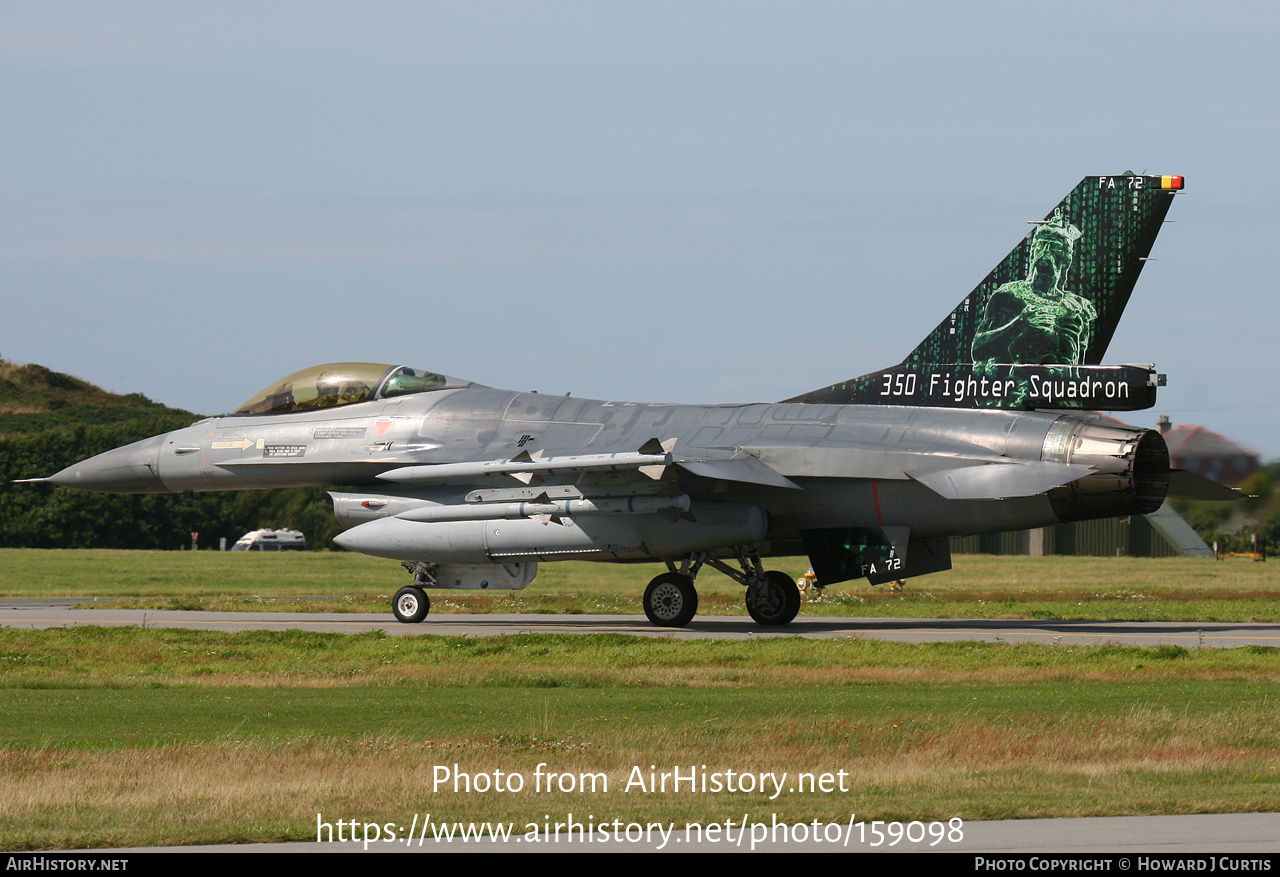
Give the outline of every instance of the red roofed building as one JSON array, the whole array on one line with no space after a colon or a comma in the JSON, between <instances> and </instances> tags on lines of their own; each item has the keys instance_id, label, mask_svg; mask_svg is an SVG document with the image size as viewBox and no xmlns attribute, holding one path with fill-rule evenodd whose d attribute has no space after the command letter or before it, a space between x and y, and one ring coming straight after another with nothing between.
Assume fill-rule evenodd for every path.
<instances>
[{"instance_id":1,"label":"red roofed building","mask_svg":"<svg viewBox=\"0 0 1280 877\"><path fill-rule=\"evenodd\" d=\"M1227 485L1236 485L1256 472L1259 467L1258 455L1228 438L1204 427L1193 425L1173 426L1166 414L1159 417L1159 427L1169 451L1171 467L1190 471Z\"/></svg>"}]
</instances>

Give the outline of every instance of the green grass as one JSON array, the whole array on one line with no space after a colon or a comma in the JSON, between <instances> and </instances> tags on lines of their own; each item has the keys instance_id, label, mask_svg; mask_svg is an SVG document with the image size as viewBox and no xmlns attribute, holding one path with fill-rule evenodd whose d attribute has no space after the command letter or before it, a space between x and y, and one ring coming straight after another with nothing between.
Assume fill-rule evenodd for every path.
<instances>
[{"instance_id":1,"label":"green grass","mask_svg":"<svg viewBox=\"0 0 1280 877\"><path fill-rule=\"evenodd\" d=\"M807 600L802 614L879 617L930 617L1192 621L1280 621L1280 585L1271 566L1244 560L1030 557L956 556L954 570L909 581L901 593L855 581L832 586L820 601ZM52 551L0 549L0 596L90 597L97 606L176 609L388 612L390 596L411 580L397 563L343 552L260 554L217 552ZM522 592L437 592L432 595L432 612L515 612L589 614L641 614L640 598L649 579L663 569L657 565L571 562L541 565L537 580ZM710 569L697 578L701 614L744 614L742 587ZM808 565L804 558L778 558L768 564L795 577Z\"/></svg>"},{"instance_id":2,"label":"green grass","mask_svg":"<svg viewBox=\"0 0 1280 877\"><path fill-rule=\"evenodd\" d=\"M45 630L0 629L0 691L36 688L136 688L150 690L188 686L248 686L338 687L355 684L374 686L636 688L816 685L832 687L888 682L1054 683L1080 678L1136 683L1181 679L1253 681L1270 678L1280 667L1280 649L1252 645L1235 649L1190 649L1169 645L1146 648L1112 645L1084 647L970 642L911 644L866 640L767 638L755 640L681 640L608 634L595 635L525 634L497 637L391 636L378 631L352 635L306 631L247 631L238 633L162 628L78 626Z\"/></svg>"},{"instance_id":3,"label":"green grass","mask_svg":"<svg viewBox=\"0 0 1280 877\"><path fill-rule=\"evenodd\" d=\"M1273 810L1280 790L1280 752L1274 724L1280 702L1280 649L1209 650L948 643L913 645L854 640L679 641L620 636L530 635L484 638L80 628L42 631L0 630L0 843L9 849L313 838L316 814L386 823L429 812L442 819L526 823L571 813L645 821L721 821L743 815L792 821L866 819L930 820ZM692 767L786 774L793 779L776 799L757 792L654 794L624 789L633 773ZM501 794L436 788L437 770L519 773L531 783L540 763L544 771L603 774L610 790ZM843 771L845 791L794 790L795 775Z\"/></svg>"},{"instance_id":4,"label":"green grass","mask_svg":"<svg viewBox=\"0 0 1280 877\"><path fill-rule=\"evenodd\" d=\"M381 633L225 632L79 626L39 631L0 628L0 845L14 849L313 839L316 817L407 823L415 813L450 820L533 822L590 814L599 819L721 822L742 817L803 821L975 819L1166 813L1274 811L1280 798L1280 649L921 643L785 638L715 642L620 636L393 637ZM802 611L840 614L1083 617L1276 618L1266 565L1237 561L957 557L957 570L911 582L901 596L852 582ZM409 578L396 564L348 554L253 556L200 552L49 552L0 550L0 591L12 595L146 599L193 607L228 598L274 609L276 597L319 596L308 603L386 611L386 599ZM638 598L651 567L558 563L523 594L437 594L433 611L503 607L531 611L639 611ZM706 764L708 771L845 772L847 791L650 794L623 790L634 769L660 771ZM437 768L532 776L543 770L605 775L609 792L475 793L434 787ZM737 609L742 592L724 577L709 573L698 581L705 613ZM804 569L794 558L770 564L793 574Z\"/></svg>"}]
</instances>

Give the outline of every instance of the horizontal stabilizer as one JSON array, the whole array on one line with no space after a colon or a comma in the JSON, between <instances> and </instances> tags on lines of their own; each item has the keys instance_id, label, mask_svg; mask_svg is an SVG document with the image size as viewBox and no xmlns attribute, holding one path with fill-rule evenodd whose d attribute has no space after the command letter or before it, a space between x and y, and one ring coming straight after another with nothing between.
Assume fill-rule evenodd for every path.
<instances>
[{"instance_id":1,"label":"horizontal stabilizer","mask_svg":"<svg viewBox=\"0 0 1280 877\"><path fill-rule=\"evenodd\" d=\"M1095 470L1090 466L1040 462L1023 464L1016 463L981 465L908 472L911 477L948 499L999 499L1038 495L1091 474Z\"/></svg>"},{"instance_id":2,"label":"horizontal stabilizer","mask_svg":"<svg viewBox=\"0 0 1280 877\"><path fill-rule=\"evenodd\" d=\"M1220 483L1186 470L1170 469L1168 495L1186 499L1214 501L1235 501L1245 498L1245 494L1234 488L1228 487Z\"/></svg>"}]
</instances>

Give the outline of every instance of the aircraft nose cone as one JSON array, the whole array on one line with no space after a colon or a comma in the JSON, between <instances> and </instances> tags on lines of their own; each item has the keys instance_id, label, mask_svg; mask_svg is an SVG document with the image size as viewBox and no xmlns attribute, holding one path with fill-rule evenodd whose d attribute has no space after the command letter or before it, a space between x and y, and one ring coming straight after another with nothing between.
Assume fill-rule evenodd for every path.
<instances>
[{"instance_id":1,"label":"aircraft nose cone","mask_svg":"<svg viewBox=\"0 0 1280 877\"><path fill-rule=\"evenodd\" d=\"M46 480L57 485L93 491L130 494L168 492L157 473L157 460L166 435L159 435L97 455L66 468L51 476Z\"/></svg>"}]
</instances>

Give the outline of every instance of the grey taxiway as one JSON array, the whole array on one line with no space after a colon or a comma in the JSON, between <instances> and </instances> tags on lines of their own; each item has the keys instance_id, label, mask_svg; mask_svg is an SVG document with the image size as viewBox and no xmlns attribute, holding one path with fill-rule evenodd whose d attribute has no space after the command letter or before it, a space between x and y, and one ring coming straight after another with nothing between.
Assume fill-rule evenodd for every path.
<instances>
[{"instance_id":1,"label":"grey taxiway","mask_svg":"<svg viewBox=\"0 0 1280 877\"><path fill-rule=\"evenodd\" d=\"M36 629L77 625L171 627L233 631L298 629L353 633L376 630L395 635L449 635L484 636L523 633L614 633L694 639L745 639L782 636L821 638L867 638L906 642L974 641L1076 645L1114 643L1137 646L1176 645L1188 648L1219 648L1251 645L1280 647L1280 623L1131 622L823 617L800 617L785 628L763 628L744 616L702 616L684 628L655 628L642 616L610 615L438 614L421 624L403 625L390 614L188 611L73 608L85 605L84 600L9 599L0 601L0 625Z\"/></svg>"}]
</instances>

